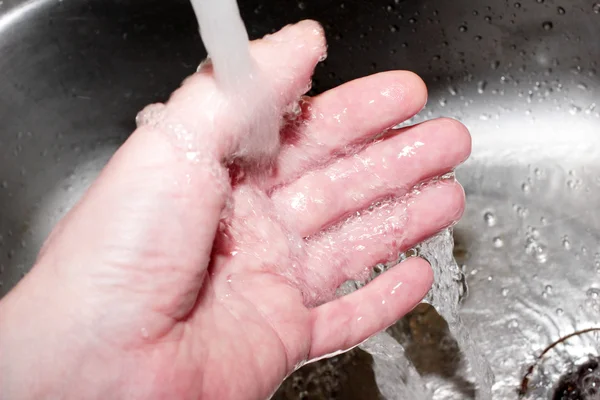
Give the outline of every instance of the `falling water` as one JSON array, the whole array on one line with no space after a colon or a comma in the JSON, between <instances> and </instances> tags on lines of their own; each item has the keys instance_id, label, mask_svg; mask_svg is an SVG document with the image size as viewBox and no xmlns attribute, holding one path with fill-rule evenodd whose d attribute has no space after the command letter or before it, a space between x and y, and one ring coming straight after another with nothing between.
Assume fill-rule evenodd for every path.
<instances>
[{"instance_id":1,"label":"falling water","mask_svg":"<svg viewBox=\"0 0 600 400\"><path fill-rule=\"evenodd\" d=\"M203 42L214 68L217 82L227 90L237 90L245 85L245 81L250 79L254 73L254 66L249 49L249 38L243 22L241 18L236 0L191 0L192 5L198 21Z\"/></svg>"},{"instance_id":2,"label":"falling water","mask_svg":"<svg viewBox=\"0 0 600 400\"><path fill-rule=\"evenodd\" d=\"M459 307L461 299L466 293L466 287L463 274L453 257L454 242L451 229L447 229L419 245L416 250L418 254L430 263L434 272L434 285L424 300L431 304L446 321L452 334L466 358L472 374L475 378L478 389L478 399L487 400L492 398L491 390L494 379L494 375L488 362L472 339L466 326L459 315Z\"/></svg>"},{"instance_id":3,"label":"falling water","mask_svg":"<svg viewBox=\"0 0 600 400\"><path fill-rule=\"evenodd\" d=\"M373 358L372 368L374 373L377 386L384 399L389 400L430 400L433 396L427 389L424 381L406 354L403 346L386 331L382 331L359 345L360 349L370 354ZM337 292L337 296L343 296L361 288L381 273L396 263L395 262L387 265L379 264L367 282L353 281L348 281L341 285Z\"/></svg>"},{"instance_id":4,"label":"falling water","mask_svg":"<svg viewBox=\"0 0 600 400\"><path fill-rule=\"evenodd\" d=\"M373 356L373 363L372 368L374 373L377 386L382 396L387 400L403 400L407 399L420 400L428 400L432 398L431 393L429 393L421 377L406 355L405 350L391 335L383 331L361 344L360 348Z\"/></svg>"},{"instance_id":5,"label":"falling water","mask_svg":"<svg viewBox=\"0 0 600 400\"><path fill-rule=\"evenodd\" d=\"M462 299L466 294L466 286L463 274L453 257L454 244L451 229L446 229L422 243L407 253L401 255L400 262L410 256L419 256L424 258L430 263L434 273L434 284L424 301L432 305L447 322L450 330L464 355L478 388L477 399L488 400L492 398L491 390L494 379L494 375L488 362L472 339L466 326L459 315L459 306ZM418 372L407 357L404 349L389 333L383 332L372 337L359 347L373 356L373 367L380 392L386 400L404 399L429 400L432 396ZM340 295L349 293L349 288L355 290L365 285L365 282L346 282ZM369 280L370 280L397 264L393 262L386 265L378 265Z\"/></svg>"},{"instance_id":6,"label":"falling water","mask_svg":"<svg viewBox=\"0 0 600 400\"><path fill-rule=\"evenodd\" d=\"M267 165L278 152L280 144L281 113L277 106L277 93L272 93L268 84L269 77L264 75L251 55L249 37L239 11L236 0L190 0L197 18L202 39L212 65L216 82L225 100L224 104L237 112L245 123L244 129L246 133L239 137L239 143L233 158L250 160L257 165ZM202 62L200 68L207 64Z\"/></svg>"}]
</instances>

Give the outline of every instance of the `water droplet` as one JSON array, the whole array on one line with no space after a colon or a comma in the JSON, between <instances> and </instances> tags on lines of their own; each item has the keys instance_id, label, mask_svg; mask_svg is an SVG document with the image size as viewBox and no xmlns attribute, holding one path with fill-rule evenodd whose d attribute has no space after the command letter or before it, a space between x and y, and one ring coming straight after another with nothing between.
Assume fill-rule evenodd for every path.
<instances>
[{"instance_id":1,"label":"water droplet","mask_svg":"<svg viewBox=\"0 0 600 400\"><path fill-rule=\"evenodd\" d=\"M556 313L558 316L562 316L564 314L564 310L562 308L558 308L556 309Z\"/></svg>"},{"instance_id":2,"label":"water droplet","mask_svg":"<svg viewBox=\"0 0 600 400\"><path fill-rule=\"evenodd\" d=\"M477 86L477 90L479 94L483 94L484 93L487 86L487 81L483 80L481 81L479 81Z\"/></svg>"},{"instance_id":3,"label":"water droplet","mask_svg":"<svg viewBox=\"0 0 600 400\"><path fill-rule=\"evenodd\" d=\"M591 299L596 299L600 298L600 289L596 288L591 288L586 291L586 296Z\"/></svg>"},{"instance_id":4,"label":"water droplet","mask_svg":"<svg viewBox=\"0 0 600 400\"><path fill-rule=\"evenodd\" d=\"M596 103L592 103L586 110L585 112L588 116L589 115L594 111L596 107ZM597 113L596 115L598 115Z\"/></svg>"},{"instance_id":5,"label":"water droplet","mask_svg":"<svg viewBox=\"0 0 600 400\"><path fill-rule=\"evenodd\" d=\"M489 212L484 213L484 215L483 217L486 224L491 227L495 225L496 225L497 221L496 217L493 213L488 211Z\"/></svg>"},{"instance_id":6,"label":"water droplet","mask_svg":"<svg viewBox=\"0 0 600 400\"><path fill-rule=\"evenodd\" d=\"M518 216L521 218L525 218L529 215L529 211L527 208L519 206L517 206L516 209L517 216Z\"/></svg>"},{"instance_id":7,"label":"water droplet","mask_svg":"<svg viewBox=\"0 0 600 400\"><path fill-rule=\"evenodd\" d=\"M551 285L546 285L545 288L545 292L548 294L552 294L553 288Z\"/></svg>"},{"instance_id":8,"label":"water droplet","mask_svg":"<svg viewBox=\"0 0 600 400\"><path fill-rule=\"evenodd\" d=\"M578 189L581 184L581 180L577 179L569 179L567 182L567 187L572 190Z\"/></svg>"},{"instance_id":9,"label":"water droplet","mask_svg":"<svg viewBox=\"0 0 600 400\"><path fill-rule=\"evenodd\" d=\"M521 3L517 2L515 4L514 2L514 7L517 8L521 8Z\"/></svg>"},{"instance_id":10,"label":"water droplet","mask_svg":"<svg viewBox=\"0 0 600 400\"><path fill-rule=\"evenodd\" d=\"M519 324L517 320L511 320L508 325L508 327L513 329L518 328Z\"/></svg>"},{"instance_id":11,"label":"water droplet","mask_svg":"<svg viewBox=\"0 0 600 400\"><path fill-rule=\"evenodd\" d=\"M460 26L459 27L459 31L463 33L468 31L468 29L466 25L462 25Z\"/></svg>"},{"instance_id":12,"label":"water droplet","mask_svg":"<svg viewBox=\"0 0 600 400\"><path fill-rule=\"evenodd\" d=\"M391 32L397 32L399 28L397 27L399 26L394 25L390 25L389 29L390 29Z\"/></svg>"},{"instance_id":13,"label":"water droplet","mask_svg":"<svg viewBox=\"0 0 600 400\"><path fill-rule=\"evenodd\" d=\"M543 264L547 261L548 257L547 251L547 247L534 238L529 236L526 241L525 248L526 253L533 256L536 260L538 262Z\"/></svg>"},{"instance_id":14,"label":"water droplet","mask_svg":"<svg viewBox=\"0 0 600 400\"><path fill-rule=\"evenodd\" d=\"M540 234L537 228L533 227L529 226L531 227L528 227L528 237L534 238L535 239L539 239L540 235Z\"/></svg>"},{"instance_id":15,"label":"water droplet","mask_svg":"<svg viewBox=\"0 0 600 400\"><path fill-rule=\"evenodd\" d=\"M522 191L525 193L529 193L531 189L531 186L527 183L523 183L521 186Z\"/></svg>"},{"instance_id":16,"label":"water droplet","mask_svg":"<svg viewBox=\"0 0 600 400\"><path fill-rule=\"evenodd\" d=\"M490 23L492 19L491 16L485 16L484 19L486 22Z\"/></svg>"},{"instance_id":17,"label":"water droplet","mask_svg":"<svg viewBox=\"0 0 600 400\"><path fill-rule=\"evenodd\" d=\"M547 31L553 29L553 23L550 21L545 21L544 23L543 21L542 28Z\"/></svg>"},{"instance_id":18,"label":"water droplet","mask_svg":"<svg viewBox=\"0 0 600 400\"><path fill-rule=\"evenodd\" d=\"M501 292L502 296L506 297L509 293L509 289L507 288L502 288L502 291Z\"/></svg>"},{"instance_id":19,"label":"water droplet","mask_svg":"<svg viewBox=\"0 0 600 400\"><path fill-rule=\"evenodd\" d=\"M546 253L546 248L547 247L542 244L537 247L535 254L535 258L538 263L543 264L548 260L548 253Z\"/></svg>"},{"instance_id":20,"label":"water droplet","mask_svg":"<svg viewBox=\"0 0 600 400\"><path fill-rule=\"evenodd\" d=\"M474 38L475 41L480 41L482 40L482 36L480 35L476 35Z\"/></svg>"},{"instance_id":21,"label":"water droplet","mask_svg":"<svg viewBox=\"0 0 600 400\"><path fill-rule=\"evenodd\" d=\"M587 91L588 89L588 88L587 84L586 84L582 82L578 83L577 87L582 90Z\"/></svg>"},{"instance_id":22,"label":"water droplet","mask_svg":"<svg viewBox=\"0 0 600 400\"><path fill-rule=\"evenodd\" d=\"M574 105L571 105L569 109L569 113L572 115L576 115L580 113L582 110L582 108L578 106Z\"/></svg>"},{"instance_id":23,"label":"water droplet","mask_svg":"<svg viewBox=\"0 0 600 400\"><path fill-rule=\"evenodd\" d=\"M571 250L572 247L570 242L568 236L564 236L562 240L562 244L564 249L568 251Z\"/></svg>"},{"instance_id":24,"label":"water droplet","mask_svg":"<svg viewBox=\"0 0 600 400\"><path fill-rule=\"evenodd\" d=\"M452 86L449 86L448 89L449 93L453 96L456 96L458 93L456 88Z\"/></svg>"},{"instance_id":25,"label":"water droplet","mask_svg":"<svg viewBox=\"0 0 600 400\"><path fill-rule=\"evenodd\" d=\"M560 15L564 15L566 12L566 10L562 7L559 6L557 9L558 14Z\"/></svg>"},{"instance_id":26,"label":"water droplet","mask_svg":"<svg viewBox=\"0 0 600 400\"><path fill-rule=\"evenodd\" d=\"M447 104L447 100L443 98L440 98L439 101L439 103L441 107L445 107Z\"/></svg>"},{"instance_id":27,"label":"water droplet","mask_svg":"<svg viewBox=\"0 0 600 400\"><path fill-rule=\"evenodd\" d=\"M592 8L594 13L599 14L600 14L600 2L598 2L594 4Z\"/></svg>"},{"instance_id":28,"label":"water droplet","mask_svg":"<svg viewBox=\"0 0 600 400\"><path fill-rule=\"evenodd\" d=\"M536 0L537 3L541 4L545 2L545 0Z\"/></svg>"},{"instance_id":29,"label":"water droplet","mask_svg":"<svg viewBox=\"0 0 600 400\"><path fill-rule=\"evenodd\" d=\"M493 244L495 248L499 248L503 247L504 243L502 238L498 237L495 237L493 240Z\"/></svg>"}]
</instances>

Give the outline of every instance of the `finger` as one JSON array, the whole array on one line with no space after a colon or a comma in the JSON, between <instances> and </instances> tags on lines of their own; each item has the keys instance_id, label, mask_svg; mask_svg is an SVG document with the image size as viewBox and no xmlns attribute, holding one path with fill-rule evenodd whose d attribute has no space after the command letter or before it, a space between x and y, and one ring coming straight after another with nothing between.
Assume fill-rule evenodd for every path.
<instances>
[{"instance_id":1,"label":"finger","mask_svg":"<svg viewBox=\"0 0 600 400\"><path fill-rule=\"evenodd\" d=\"M314 21L307 20L287 26L278 32L251 43L250 53L256 63L255 74L251 77L241 77L234 91L216 81L210 63L205 63L199 72L186 79L181 88L172 95L167 104L168 118L181 124L191 134L199 136L198 141L204 144L212 144L217 147L208 150L221 157L227 158L232 155L245 156L257 158L272 155L279 150L280 138L280 129L283 122L282 116L290 104L295 101L308 90L312 74L316 65L326 52L326 47L323 30L319 24Z\"/></svg>"},{"instance_id":2,"label":"finger","mask_svg":"<svg viewBox=\"0 0 600 400\"><path fill-rule=\"evenodd\" d=\"M420 258L410 258L387 271L357 291L324 304L311 310L312 324L312 339L309 360L354 347L376 333L391 325L411 310L424 298L433 283L433 273L428 263Z\"/></svg>"},{"instance_id":3,"label":"finger","mask_svg":"<svg viewBox=\"0 0 600 400\"><path fill-rule=\"evenodd\" d=\"M450 171L467 158L471 148L471 140L467 129L457 121L449 119L439 119L400 130L384 140L370 146L354 156L340 159L323 169L307 174L274 192L272 198L287 220L293 226L304 236L309 236L345 216L366 208L381 198L393 196L401 197L417 184Z\"/></svg>"},{"instance_id":4,"label":"finger","mask_svg":"<svg viewBox=\"0 0 600 400\"><path fill-rule=\"evenodd\" d=\"M285 141L277 162L277 173L270 184L274 186L290 181L307 170L328 162L337 154L351 152L359 149L362 143L385 130L402 122L416 114L424 107L427 97L426 86L420 78L413 73L405 71L390 71L355 80L313 98L306 99L302 104L303 111L300 117L284 131Z\"/></svg>"},{"instance_id":5,"label":"finger","mask_svg":"<svg viewBox=\"0 0 600 400\"><path fill-rule=\"evenodd\" d=\"M464 209L464 192L461 186L452 178L426 185L417 192L402 199L387 200L369 210L359 213L340 225L308 240L307 275L305 279L315 288L318 282L323 287L337 287L350 278L361 280L366 278L372 266L397 259L399 253L406 250L452 224L460 218ZM318 304L320 299L326 298L325 293L315 293L309 303Z\"/></svg>"}]
</instances>

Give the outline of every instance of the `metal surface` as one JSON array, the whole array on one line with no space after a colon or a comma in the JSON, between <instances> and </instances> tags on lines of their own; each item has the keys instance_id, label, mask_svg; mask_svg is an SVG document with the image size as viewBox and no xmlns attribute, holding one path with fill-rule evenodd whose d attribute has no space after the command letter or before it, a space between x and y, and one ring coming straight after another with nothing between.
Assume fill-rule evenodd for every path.
<instances>
[{"instance_id":1,"label":"metal surface","mask_svg":"<svg viewBox=\"0 0 600 400\"><path fill-rule=\"evenodd\" d=\"M317 71L314 88L319 92L353 78L388 69L411 69L423 76L430 88L429 105L413 122L441 115L459 118L471 129L474 142L473 157L457 173L467 192L467 212L456 229L457 257L465 266L470 290L462 311L474 337L489 358L498 380L493 390L497 399L516 399L524 374L544 348L563 336L582 329L600 327L600 43L600 3L588 0L506 0L336 1L265 2L241 0L241 9L253 38L302 18L311 17L323 22L329 39L329 58ZM50 228L81 194L108 158L133 129L135 113L147 103L163 100L204 57L191 9L186 1L125 0L49 1L1 0L0 13L0 295L9 290L28 269ZM416 365L436 390L436 398L470 398L474 392L443 322L428 308L419 308L394 328ZM376 390L370 385L369 372L357 373L368 358L353 352L335 360L308 367L291 378L277 396L281 398L372 398ZM529 398L549 398L552 385L571 363L583 363L589 353L599 355L600 340L596 330L558 344L537 363L531 376ZM334 365L339 372L332 379L338 384L308 381L311 373L320 377Z\"/></svg>"}]
</instances>

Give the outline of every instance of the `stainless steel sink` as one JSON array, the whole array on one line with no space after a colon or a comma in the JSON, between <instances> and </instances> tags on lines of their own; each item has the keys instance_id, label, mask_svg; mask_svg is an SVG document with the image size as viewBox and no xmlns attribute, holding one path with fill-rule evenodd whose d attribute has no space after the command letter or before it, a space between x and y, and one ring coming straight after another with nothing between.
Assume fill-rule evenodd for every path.
<instances>
[{"instance_id":1,"label":"stainless steel sink","mask_svg":"<svg viewBox=\"0 0 600 400\"><path fill-rule=\"evenodd\" d=\"M461 309L473 337L490 360L497 380L494 390L496 399L550 399L562 376L600 353L600 242L600 3L594 0L469 0L376 1L308 0L288 3L241 0L240 7L253 38L308 16L324 23L329 41L329 59L318 68L313 91L323 91L349 79L388 69L411 69L423 76L431 90L427 108L410 123L442 115L459 118L473 133L473 157L456 173L467 191L467 212L455 230L456 256L468 276L469 294ZM124 0L1 0L0 13L0 296L5 293L26 273L48 231L81 194L120 143L133 131L135 113L150 102L163 100L192 71L205 55L188 1ZM474 393L468 369L443 320L429 306L420 306L391 329L439 399L469 399ZM356 351L308 366L291 376L274 398L281 399L372 399L378 396L368 354Z\"/></svg>"}]
</instances>

